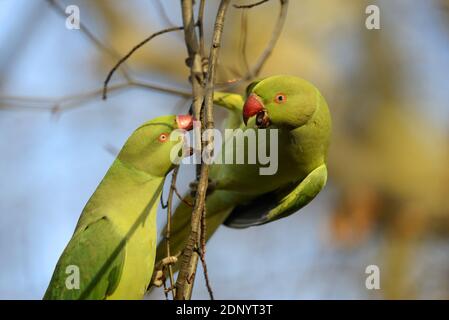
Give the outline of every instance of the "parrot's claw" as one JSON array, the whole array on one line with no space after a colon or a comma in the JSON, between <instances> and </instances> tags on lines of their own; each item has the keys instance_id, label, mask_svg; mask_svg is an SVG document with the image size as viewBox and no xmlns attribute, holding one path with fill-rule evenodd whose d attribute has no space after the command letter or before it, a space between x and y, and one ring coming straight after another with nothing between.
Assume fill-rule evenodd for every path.
<instances>
[{"instance_id":1,"label":"parrot's claw","mask_svg":"<svg viewBox=\"0 0 449 320\"><path fill-rule=\"evenodd\" d=\"M165 257L160 263L159 268L161 269L156 270L153 277L153 285L157 287L161 287L164 283L166 279L165 273L165 269L170 265L176 264L178 260L177 256L171 256L169 257Z\"/></svg>"},{"instance_id":2,"label":"parrot's claw","mask_svg":"<svg viewBox=\"0 0 449 320\"><path fill-rule=\"evenodd\" d=\"M197 192L198 186L198 181L194 181L189 184L190 192L190 194L192 198L195 198ZM214 181L210 179L208 179L208 185L207 189L206 194L207 195L211 194L215 189L217 185L218 184Z\"/></svg>"},{"instance_id":3,"label":"parrot's claw","mask_svg":"<svg viewBox=\"0 0 449 320\"><path fill-rule=\"evenodd\" d=\"M177 256L170 256L162 259L161 263L163 268L167 267L167 266L175 264L178 260Z\"/></svg>"},{"instance_id":4,"label":"parrot's claw","mask_svg":"<svg viewBox=\"0 0 449 320\"><path fill-rule=\"evenodd\" d=\"M157 287L161 287L165 281L165 275L163 271L161 270L157 270L154 277L153 284L153 285Z\"/></svg>"}]
</instances>

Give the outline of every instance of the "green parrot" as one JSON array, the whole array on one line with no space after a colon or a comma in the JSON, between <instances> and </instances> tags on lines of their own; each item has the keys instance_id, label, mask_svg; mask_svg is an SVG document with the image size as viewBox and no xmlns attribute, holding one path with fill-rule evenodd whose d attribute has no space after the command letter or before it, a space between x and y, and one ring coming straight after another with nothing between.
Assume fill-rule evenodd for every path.
<instances>
[{"instance_id":1,"label":"green parrot","mask_svg":"<svg viewBox=\"0 0 449 320\"><path fill-rule=\"evenodd\" d=\"M232 228L244 228L267 223L292 214L308 204L322 189L326 183L327 177L326 157L331 133L331 118L326 101L316 87L305 80L293 76L277 75L253 82L247 87L246 102L240 95L215 92L214 103L229 110L231 115L225 124L226 128L249 130L267 128L267 133L272 130L278 130L278 169L274 175L260 175L261 163L249 164L211 164L209 177L214 188L209 190L206 201L207 239L213 234L222 223ZM182 250L190 230L191 208L184 203L193 203L192 195L185 195L185 202L181 202L175 211L172 221L170 242L172 253L178 253ZM156 262L165 257L165 240L158 244ZM222 148L222 153L226 153L226 148Z\"/></svg>"},{"instance_id":2,"label":"green parrot","mask_svg":"<svg viewBox=\"0 0 449 320\"><path fill-rule=\"evenodd\" d=\"M142 299L150 281L154 266L157 235L156 212L165 177L174 166L171 156L173 152L178 156L184 141L181 130L176 140L169 135L177 129L191 130L193 120L191 115L169 115L156 118L141 125L128 139L110 168L83 210L71 239L60 257L45 295L43 299Z\"/></svg>"}]
</instances>

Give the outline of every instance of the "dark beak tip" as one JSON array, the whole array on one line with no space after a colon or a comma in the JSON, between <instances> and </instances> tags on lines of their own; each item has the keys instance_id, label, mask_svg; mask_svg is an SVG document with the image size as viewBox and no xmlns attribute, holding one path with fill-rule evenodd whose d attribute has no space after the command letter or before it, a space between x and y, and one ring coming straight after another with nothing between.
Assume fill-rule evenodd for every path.
<instances>
[{"instance_id":1,"label":"dark beak tip","mask_svg":"<svg viewBox=\"0 0 449 320\"><path fill-rule=\"evenodd\" d=\"M260 100L255 94L251 94L247 99L244 105L243 110L243 118L245 125L246 125L249 118L259 113L259 112L264 110L264 106Z\"/></svg>"}]
</instances>

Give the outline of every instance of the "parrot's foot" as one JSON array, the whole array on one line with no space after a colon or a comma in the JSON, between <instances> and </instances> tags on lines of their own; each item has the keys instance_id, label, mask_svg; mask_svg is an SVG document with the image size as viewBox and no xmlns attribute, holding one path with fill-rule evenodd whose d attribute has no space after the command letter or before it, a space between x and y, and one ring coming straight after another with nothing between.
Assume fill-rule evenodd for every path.
<instances>
[{"instance_id":1,"label":"parrot's foot","mask_svg":"<svg viewBox=\"0 0 449 320\"><path fill-rule=\"evenodd\" d=\"M198 181L194 181L189 184L190 192L190 194L192 198L195 198L197 192L198 186ZM217 185L218 184L214 181L210 179L208 179L208 185L207 189L206 194L207 195L211 194L215 189Z\"/></svg>"},{"instance_id":2,"label":"parrot's foot","mask_svg":"<svg viewBox=\"0 0 449 320\"><path fill-rule=\"evenodd\" d=\"M153 285L157 287L161 287L165 281L165 275L163 271L161 270L157 270L155 274L154 280L153 281Z\"/></svg>"},{"instance_id":3,"label":"parrot's foot","mask_svg":"<svg viewBox=\"0 0 449 320\"><path fill-rule=\"evenodd\" d=\"M153 280L153 285L157 287L161 287L164 283L166 278L165 275L165 269L170 265L176 264L178 260L177 256L172 256L162 259L162 260L159 265L159 269L155 271L155 274Z\"/></svg>"}]
</instances>

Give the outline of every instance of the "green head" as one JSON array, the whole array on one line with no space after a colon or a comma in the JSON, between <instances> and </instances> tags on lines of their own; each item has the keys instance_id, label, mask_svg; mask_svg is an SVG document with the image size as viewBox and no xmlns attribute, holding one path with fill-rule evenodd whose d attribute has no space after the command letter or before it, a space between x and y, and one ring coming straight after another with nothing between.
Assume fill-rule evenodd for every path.
<instances>
[{"instance_id":1,"label":"green head","mask_svg":"<svg viewBox=\"0 0 449 320\"><path fill-rule=\"evenodd\" d=\"M254 116L256 117L256 125L261 128L269 127L272 124L278 127L284 127L294 129L305 125L312 117L321 101L322 97L317 88L307 81L297 77L285 75L277 75L253 82L247 87L247 98L243 110L243 118L246 125L248 119Z\"/></svg>"},{"instance_id":2,"label":"green head","mask_svg":"<svg viewBox=\"0 0 449 320\"><path fill-rule=\"evenodd\" d=\"M145 123L135 130L129 138L118 155L118 159L125 163L127 163L140 170L147 172L152 175L163 177L173 168L174 164L170 157L174 152L177 154L181 152L183 141L183 134L182 130L187 131L192 129L193 121L193 117L189 115L170 115L158 117Z\"/></svg>"}]
</instances>

